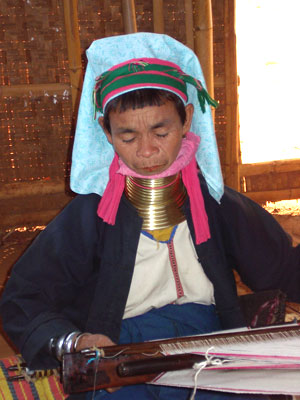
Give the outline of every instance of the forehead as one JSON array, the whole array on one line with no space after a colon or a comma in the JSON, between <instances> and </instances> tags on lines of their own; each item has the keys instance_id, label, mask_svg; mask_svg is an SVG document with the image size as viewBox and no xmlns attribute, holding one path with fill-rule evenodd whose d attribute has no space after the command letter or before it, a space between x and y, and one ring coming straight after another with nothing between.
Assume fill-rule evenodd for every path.
<instances>
[{"instance_id":1,"label":"forehead","mask_svg":"<svg viewBox=\"0 0 300 400\"><path fill-rule=\"evenodd\" d=\"M154 105L150 106L146 106L142 108L128 109L125 111L121 111L118 109L115 111L111 111L109 115L111 126L120 126L124 124L131 125L137 125L144 124L148 125L159 124L165 124L178 123L180 119L179 115L173 102L167 100L165 103L159 106Z\"/></svg>"}]
</instances>

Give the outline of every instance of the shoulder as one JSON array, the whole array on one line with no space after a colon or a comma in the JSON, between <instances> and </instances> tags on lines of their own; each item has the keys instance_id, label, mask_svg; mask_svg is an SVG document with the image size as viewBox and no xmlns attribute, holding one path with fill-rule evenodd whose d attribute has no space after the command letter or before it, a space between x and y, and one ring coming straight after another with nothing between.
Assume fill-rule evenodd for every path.
<instances>
[{"instance_id":1,"label":"shoulder","mask_svg":"<svg viewBox=\"0 0 300 400\"><path fill-rule=\"evenodd\" d=\"M270 248L282 247L283 242L288 248L291 243L291 239L274 217L259 204L249 198L245 195L229 187L225 186L224 193L219 204L211 196L207 203L207 209L209 217L214 219L225 231L227 236L228 232L234 233L234 235L238 234L240 242L243 236L248 244L251 238L258 237L265 250L267 241L271 241L273 244Z\"/></svg>"},{"instance_id":2,"label":"shoulder","mask_svg":"<svg viewBox=\"0 0 300 400\"><path fill-rule=\"evenodd\" d=\"M89 215L94 216L96 215L97 208L101 198L98 194L88 194L86 195L78 195L68 203L66 207L61 211L58 217L64 218L73 218L74 216L78 217L81 215L88 217Z\"/></svg>"},{"instance_id":3,"label":"shoulder","mask_svg":"<svg viewBox=\"0 0 300 400\"><path fill-rule=\"evenodd\" d=\"M65 212L78 210L82 210L89 209L91 206L94 210L98 205L102 197L96 194L92 193L93 194L84 194L86 195L80 194L76 195L68 204L63 211Z\"/></svg>"},{"instance_id":4,"label":"shoulder","mask_svg":"<svg viewBox=\"0 0 300 400\"><path fill-rule=\"evenodd\" d=\"M263 207L243 194L227 186L224 187L224 193L219 203L210 195L207 185L203 177L200 177L201 187L205 203L206 210L209 218L217 218L220 222L225 224L232 228L243 225L241 226L256 228L266 225L270 228L272 227L281 231L281 229L276 221L270 213L266 211Z\"/></svg>"},{"instance_id":5,"label":"shoulder","mask_svg":"<svg viewBox=\"0 0 300 400\"><path fill-rule=\"evenodd\" d=\"M78 195L68 203L65 207L47 226L44 232L48 235L54 235L59 238L62 235L74 236L76 232L81 233L95 232L99 223L103 221L97 216L97 209L101 196L94 194L90 194L86 195Z\"/></svg>"},{"instance_id":6,"label":"shoulder","mask_svg":"<svg viewBox=\"0 0 300 400\"><path fill-rule=\"evenodd\" d=\"M210 195L207 183L202 175L199 175L199 178L204 199L206 204L213 207L221 212L226 211L230 212L233 208L235 211L240 210L246 212L257 212L270 215L260 205L249 198L245 195L225 185L224 188L224 193L219 203Z\"/></svg>"}]
</instances>

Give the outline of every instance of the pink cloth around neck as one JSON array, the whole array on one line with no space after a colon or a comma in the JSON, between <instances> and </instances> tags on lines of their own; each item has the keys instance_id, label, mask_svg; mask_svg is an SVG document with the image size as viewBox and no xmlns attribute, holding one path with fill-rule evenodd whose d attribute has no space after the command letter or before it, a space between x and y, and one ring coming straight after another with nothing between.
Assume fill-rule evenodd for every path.
<instances>
[{"instance_id":1,"label":"pink cloth around neck","mask_svg":"<svg viewBox=\"0 0 300 400\"><path fill-rule=\"evenodd\" d=\"M167 170L157 175L145 176L138 174L130 169L116 154L111 164L109 172L109 181L100 202L99 203L97 213L106 223L114 225L121 197L125 187L125 176L130 176L142 178L155 179L174 175L182 170L182 178L190 199L192 218L195 231L196 241L196 245L206 241L210 238L210 233L206 211L198 177L197 166L195 156L200 140L200 138L190 131L183 140L181 148L175 161Z\"/></svg>"}]
</instances>

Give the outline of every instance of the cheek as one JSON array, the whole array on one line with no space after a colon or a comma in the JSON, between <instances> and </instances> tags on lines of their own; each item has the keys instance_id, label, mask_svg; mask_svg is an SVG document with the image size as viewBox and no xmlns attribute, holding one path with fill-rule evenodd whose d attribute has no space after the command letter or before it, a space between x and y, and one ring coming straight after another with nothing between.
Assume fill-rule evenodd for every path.
<instances>
[{"instance_id":1,"label":"cheek","mask_svg":"<svg viewBox=\"0 0 300 400\"><path fill-rule=\"evenodd\" d=\"M176 159L177 156L180 150L182 142L182 138L178 139L180 140L173 141L173 142L169 144L168 151L169 155L172 159Z\"/></svg>"},{"instance_id":2,"label":"cheek","mask_svg":"<svg viewBox=\"0 0 300 400\"><path fill-rule=\"evenodd\" d=\"M123 162L128 165L131 162L132 156L134 153L133 149L129 146L122 143L114 143L114 147L113 145L115 151Z\"/></svg>"},{"instance_id":3,"label":"cheek","mask_svg":"<svg viewBox=\"0 0 300 400\"><path fill-rule=\"evenodd\" d=\"M115 151L119 154L119 153L123 153L126 149L125 145L124 144L121 140L115 139L113 139L112 144Z\"/></svg>"}]
</instances>

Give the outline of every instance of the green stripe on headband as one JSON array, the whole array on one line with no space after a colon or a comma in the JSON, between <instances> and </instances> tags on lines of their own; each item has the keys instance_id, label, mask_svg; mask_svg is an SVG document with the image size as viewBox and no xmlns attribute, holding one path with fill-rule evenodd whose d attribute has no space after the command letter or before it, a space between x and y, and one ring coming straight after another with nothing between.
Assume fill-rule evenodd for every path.
<instances>
[{"instance_id":1,"label":"green stripe on headband","mask_svg":"<svg viewBox=\"0 0 300 400\"><path fill-rule=\"evenodd\" d=\"M113 91L121 88L140 84L144 84L144 85L148 84L153 86L158 85L162 85L170 87L170 91L173 88L178 90L184 93L187 97L186 86L183 82L178 81L171 77L158 75L152 74L154 75L146 74L136 75L124 76L112 82L105 86L102 90L98 90L96 95L98 104L102 103L106 95Z\"/></svg>"},{"instance_id":2,"label":"green stripe on headband","mask_svg":"<svg viewBox=\"0 0 300 400\"><path fill-rule=\"evenodd\" d=\"M172 67L165 65L155 64L149 63L142 61L134 61L127 64L112 70L109 70L102 74L97 80L98 81L104 80L108 83L115 79L117 77L121 76L130 75L134 73L139 72L155 71L167 73L176 77L180 77L180 71Z\"/></svg>"},{"instance_id":3,"label":"green stripe on headband","mask_svg":"<svg viewBox=\"0 0 300 400\"><path fill-rule=\"evenodd\" d=\"M166 88L179 96L178 90L187 96L186 82L193 85L197 90L198 99L202 112L205 112L205 105L206 103L214 107L218 107L218 103L213 99L212 99L202 85L200 81L171 66L149 63L141 61L130 62L127 64L115 69L106 71L106 72L96 79L96 84L94 90L94 100L95 112L99 111L103 114L103 100L110 93L119 89L133 87L138 84L143 84L146 86L152 87L164 85ZM158 74L154 72L160 72L169 75L169 76ZM154 73L150 74L152 70ZM173 92L171 88L175 89Z\"/></svg>"}]
</instances>

